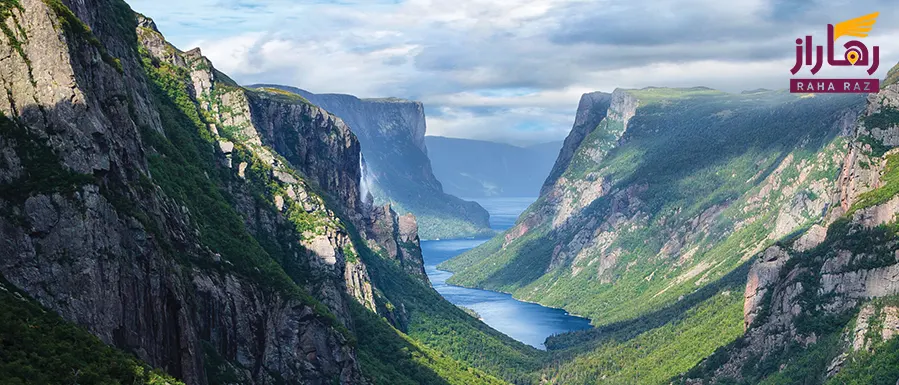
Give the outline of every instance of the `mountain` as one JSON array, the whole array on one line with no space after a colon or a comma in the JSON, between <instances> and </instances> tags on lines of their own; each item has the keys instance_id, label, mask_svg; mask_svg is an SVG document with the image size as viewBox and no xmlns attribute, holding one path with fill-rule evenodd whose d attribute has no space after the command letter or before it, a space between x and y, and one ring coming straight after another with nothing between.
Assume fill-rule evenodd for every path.
<instances>
[{"instance_id":1,"label":"mountain","mask_svg":"<svg viewBox=\"0 0 899 385\"><path fill-rule=\"evenodd\" d=\"M866 384L893 384L899 376L899 339L895 338L899 324L899 257L896 216L899 212L899 185L896 148L899 144L899 87L895 82L896 66L890 72L879 93L869 95L866 107L853 131L830 208L825 216L803 232L767 248L753 262L744 292L743 319L746 330L740 338L721 349L679 379L680 383L697 384L712 382Z\"/></svg>"},{"instance_id":2,"label":"mountain","mask_svg":"<svg viewBox=\"0 0 899 385\"><path fill-rule=\"evenodd\" d=\"M477 140L427 136L425 140L437 179L441 181L447 193L465 197L530 197L537 196L544 180L549 173L562 145L561 141L523 147L519 147L506 144Z\"/></svg>"},{"instance_id":3,"label":"mountain","mask_svg":"<svg viewBox=\"0 0 899 385\"><path fill-rule=\"evenodd\" d=\"M567 384L624 383L657 384L765 383L894 384L899 375L899 227L899 65L891 70L878 94L827 96L764 91L735 95L704 88L620 90L583 96L574 126L536 201L508 232L447 263L461 283L495 288L591 317L597 328L550 337L544 353L509 339L440 297L424 274L416 217L372 201L364 186L369 177L360 141L344 121L297 94L278 89L240 87L197 50L181 51L167 42L151 19L135 13L121 0L8 0L0 3L0 81L7 97L0 99L0 373L4 383L252 384Z\"/></svg>"},{"instance_id":4,"label":"mountain","mask_svg":"<svg viewBox=\"0 0 899 385\"><path fill-rule=\"evenodd\" d=\"M434 175L425 140L426 124L423 106L418 102L395 98L361 99L351 95L335 94L314 94L298 88L275 85L254 85L253 88L284 91L298 95L341 118L357 136L362 146L368 177L364 185L373 196L376 203L383 204L389 203L401 214L414 213L417 218L421 237L425 239L439 239L469 237L490 234L487 211L475 202L466 201L444 192L442 185Z\"/></svg>"},{"instance_id":5,"label":"mountain","mask_svg":"<svg viewBox=\"0 0 899 385\"><path fill-rule=\"evenodd\" d=\"M0 265L0 376L4 382L246 384L297 383L324 384L499 384L507 381L532 382L543 354L493 330L446 301L431 288L424 272L415 216L398 214L391 206L374 204L364 192L365 169L359 140L342 120L290 92L239 87L196 49L184 52L168 43L151 19L135 13L121 0L21 0L0 2L2 25L0 80L6 96L0 103Z\"/></svg>"},{"instance_id":6,"label":"mountain","mask_svg":"<svg viewBox=\"0 0 899 385\"><path fill-rule=\"evenodd\" d=\"M838 180L857 115L864 109L864 98L857 95L801 95L775 91L735 95L701 87L685 89L652 88L585 94L581 100L574 125L538 199L507 232L439 266L455 273L448 283L511 292L515 297L556 307L591 318L597 329L549 338L546 344L559 359L542 374L552 383L569 384L593 383L602 377L610 382L665 383L743 335L743 291L752 259L771 245L795 236L821 220L833 207L832 200L839 195Z\"/></svg>"}]
</instances>

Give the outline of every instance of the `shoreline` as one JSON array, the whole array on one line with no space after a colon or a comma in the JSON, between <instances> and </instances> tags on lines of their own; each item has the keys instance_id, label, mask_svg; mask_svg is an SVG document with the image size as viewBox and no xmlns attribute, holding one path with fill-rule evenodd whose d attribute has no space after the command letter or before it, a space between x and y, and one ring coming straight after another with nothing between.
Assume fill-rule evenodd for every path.
<instances>
[{"instance_id":1,"label":"shoreline","mask_svg":"<svg viewBox=\"0 0 899 385\"><path fill-rule=\"evenodd\" d=\"M565 315L578 318L584 319L588 321L591 328L597 327L592 323L592 319L588 317L572 313L565 309L564 308L547 305L534 301L532 301L516 298L513 293L476 287L462 286L448 283L444 281L444 285L477 290L509 295L513 299L520 302L538 305L545 308L564 311ZM455 273L451 271L440 269L435 266L435 270L448 273L452 273L451 278Z\"/></svg>"}]
</instances>

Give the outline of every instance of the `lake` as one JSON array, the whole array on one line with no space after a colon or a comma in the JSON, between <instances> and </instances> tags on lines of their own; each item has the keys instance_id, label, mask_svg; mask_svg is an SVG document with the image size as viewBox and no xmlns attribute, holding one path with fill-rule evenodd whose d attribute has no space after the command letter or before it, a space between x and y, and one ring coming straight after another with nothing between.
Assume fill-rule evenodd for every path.
<instances>
[{"instance_id":1,"label":"lake","mask_svg":"<svg viewBox=\"0 0 899 385\"><path fill-rule=\"evenodd\" d=\"M426 272L434 288L451 303L471 309L478 313L487 325L519 341L540 349L545 349L543 343L547 337L555 334L584 329L591 327L588 319L572 316L563 310L550 308L536 304L519 301L507 294L484 290L466 288L445 284L452 273L438 270L436 266L442 262L479 245L488 239L452 239L448 240L425 241L421 243ZM500 231L510 228L518 217L536 198L467 198L478 201L490 214L491 227Z\"/></svg>"}]
</instances>

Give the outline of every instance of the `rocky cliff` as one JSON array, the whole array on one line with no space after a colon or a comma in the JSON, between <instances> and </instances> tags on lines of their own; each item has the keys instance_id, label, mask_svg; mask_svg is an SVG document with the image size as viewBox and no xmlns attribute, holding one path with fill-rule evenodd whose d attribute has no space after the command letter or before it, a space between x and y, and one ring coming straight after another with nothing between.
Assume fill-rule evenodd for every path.
<instances>
[{"instance_id":1,"label":"rocky cliff","mask_svg":"<svg viewBox=\"0 0 899 385\"><path fill-rule=\"evenodd\" d=\"M389 203L401 214L412 212L417 218L421 236L426 239L467 237L489 233L488 213L476 203L463 200L445 193L441 184L434 175L425 142L426 123L422 103L395 98L360 99L350 95L334 94L314 94L298 88L274 85L255 85L256 88L282 90L299 95L339 117L349 125L360 141L366 164L366 187L373 196L377 205Z\"/></svg>"},{"instance_id":2,"label":"rocky cliff","mask_svg":"<svg viewBox=\"0 0 899 385\"><path fill-rule=\"evenodd\" d=\"M340 119L290 93L243 89L213 67L198 49L183 52L166 42L153 23L118 0L25 0L0 2L5 38L0 40L0 83L6 92L0 103L0 216L0 274L12 287L3 292L20 289L44 307L109 344L190 384L223 383L257 383L364 384L377 377L386 360L397 367L396 381L498 382L478 369L460 370L454 360L412 340L381 320L382 315L399 327L412 324L401 300L389 301L371 278L370 261L383 265L380 275L391 273L395 264L413 275L394 277L439 302L423 273L415 219L369 203L362 190L363 163L358 139ZM412 347L418 352L415 359L398 353ZM369 332L359 339L358 327ZM45 360L46 365L58 365L61 361ZM380 356L369 353L376 345Z\"/></svg>"},{"instance_id":3,"label":"rocky cliff","mask_svg":"<svg viewBox=\"0 0 899 385\"><path fill-rule=\"evenodd\" d=\"M575 121L571 130L565 140L558 156L550 173L547 177L543 185L543 189L553 186L561 175L567 168L573 157L575 152L589 133L593 131L602 121L605 118L611 103L611 94L600 92L595 92L582 95L576 111Z\"/></svg>"},{"instance_id":4,"label":"rocky cliff","mask_svg":"<svg viewBox=\"0 0 899 385\"><path fill-rule=\"evenodd\" d=\"M755 382L771 378L812 383L894 383L899 375L888 368L896 363L889 355L895 351L894 337L898 326L896 299L899 292L899 243L896 239L895 216L899 211L894 166L899 120L899 86L885 81L884 90L868 96L867 107L853 130L847 153L842 164L838 187L827 215L797 238L766 249L753 263L745 290L744 313L745 335L685 376L686 383L720 382L726 379Z\"/></svg>"}]
</instances>

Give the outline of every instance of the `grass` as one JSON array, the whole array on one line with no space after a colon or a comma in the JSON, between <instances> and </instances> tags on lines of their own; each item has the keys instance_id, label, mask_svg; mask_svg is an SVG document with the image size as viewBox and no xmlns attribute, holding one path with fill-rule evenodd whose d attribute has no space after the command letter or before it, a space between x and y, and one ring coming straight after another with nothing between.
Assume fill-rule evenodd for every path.
<instances>
[{"instance_id":1,"label":"grass","mask_svg":"<svg viewBox=\"0 0 899 385\"><path fill-rule=\"evenodd\" d=\"M279 88L267 87L261 87L259 88L250 89L253 91L257 91L259 96L265 96L273 98L282 102L291 103L298 103L312 105L308 100L300 95Z\"/></svg>"}]
</instances>

